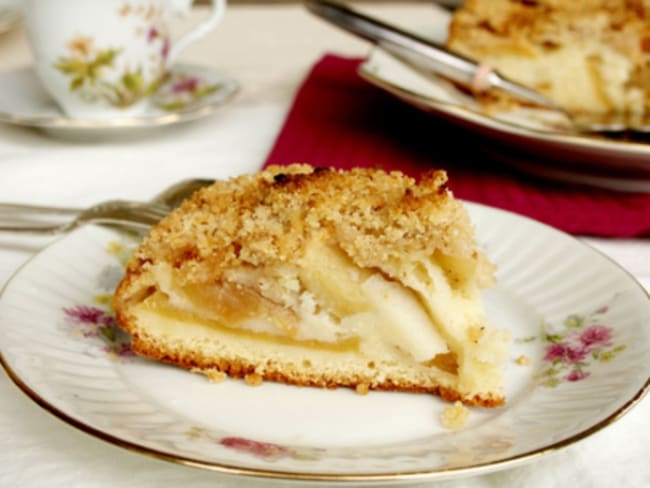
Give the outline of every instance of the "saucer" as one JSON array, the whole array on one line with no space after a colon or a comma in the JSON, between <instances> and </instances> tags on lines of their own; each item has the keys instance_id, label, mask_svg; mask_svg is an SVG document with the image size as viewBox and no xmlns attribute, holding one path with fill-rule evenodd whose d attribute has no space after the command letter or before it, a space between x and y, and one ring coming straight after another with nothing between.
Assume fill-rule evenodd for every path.
<instances>
[{"instance_id":1,"label":"saucer","mask_svg":"<svg viewBox=\"0 0 650 488\"><path fill-rule=\"evenodd\" d=\"M170 71L168 79L148 102L144 111L141 115L107 119L73 118L66 115L44 89L31 66L0 73L0 122L51 130L94 131L114 131L122 129L147 128L163 126L197 119L211 114L220 106L231 98L239 89L239 83L222 72L211 67L177 63Z\"/></svg>"}]
</instances>

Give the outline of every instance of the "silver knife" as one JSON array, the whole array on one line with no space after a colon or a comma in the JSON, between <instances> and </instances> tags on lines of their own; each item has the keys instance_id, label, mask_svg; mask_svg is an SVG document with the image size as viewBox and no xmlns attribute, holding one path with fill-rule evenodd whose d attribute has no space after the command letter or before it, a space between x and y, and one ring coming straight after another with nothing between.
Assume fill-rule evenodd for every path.
<instances>
[{"instance_id":1,"label":"silver knife","mask_svg":"<svg viewBox=\"0 0 650 488\"><path fill-rule=\"evenodd\" d=\"M451 52L429 40L414 33L406 31L360 13L340 3L327 0L306 0L305 5L309 11L339 27L373 43L416 68L447 78L464 86L475 92L483 92L494 88L502 90L519 99L524 100L556 110L561 110L555 103L533 90L505 78L492 68Z\"/></svg>"}]
</instances>

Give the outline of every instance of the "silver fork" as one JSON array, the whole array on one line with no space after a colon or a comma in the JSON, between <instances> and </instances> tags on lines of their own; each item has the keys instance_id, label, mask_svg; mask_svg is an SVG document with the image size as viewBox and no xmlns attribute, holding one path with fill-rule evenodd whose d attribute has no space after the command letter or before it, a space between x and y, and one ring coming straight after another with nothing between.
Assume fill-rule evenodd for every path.
<instances>
[{"instance_id":1,"label":"silver fork","mask_svg":"<svg viewBox=\"0 0 650 488\"><path fill-rule=\"evenodd\" d=\"M21 233L52 234L60 234L74 229L82 225L92 223L103 224L132 229L145 229L157 223L171 211L170 207L161 203L149 202L139 202L119 200L111 200L94 205L78 213L74 219L66 223L55 225L0 225L0 231Z\"/></svg>"},{"instance_id":2,"label":"silver fork","mask_svg":"<svg viewBox=\"0 0 650 488\"><path fill-rule=\"evenodd\" d=\"M35 224L43 225L47 222L52 225L69 221L84 210L83 208L48 206L0 202L0 223L4 223L5 228L9 223L22 225ZM214 179L206 179L194 178L180 181L168 187L154 197L150 202L166 206L170 209L176 208L183 201L199 189L214 183Z\"/></svg>"}]
</instances>

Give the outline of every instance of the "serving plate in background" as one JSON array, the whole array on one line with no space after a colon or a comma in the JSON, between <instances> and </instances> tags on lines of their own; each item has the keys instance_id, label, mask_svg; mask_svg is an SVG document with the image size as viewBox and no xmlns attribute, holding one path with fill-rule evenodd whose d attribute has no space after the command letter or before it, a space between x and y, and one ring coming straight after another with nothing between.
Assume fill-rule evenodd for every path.
<instances>
[{"instance_id":1,"label":"serving plate in background","mask_svg":"<svg viewBox=\"0 0 650 488\"><path fill-rule=\"evenodd\" d=\"M363 78L406 103L475 132L479 137L476 142L484 145L486 150L506 163L516 165L518 169L529 172L542 177L591 185L623 191L650 192L650 144L642 142L595 135L576 133L563 115L542 109L524 108L503 112L486 113L475 99L441 78L423 75L396 58L378 48L374 48L358 70ZM639 138L648 138L645 134Z\"/></svg>"}]
</instances>

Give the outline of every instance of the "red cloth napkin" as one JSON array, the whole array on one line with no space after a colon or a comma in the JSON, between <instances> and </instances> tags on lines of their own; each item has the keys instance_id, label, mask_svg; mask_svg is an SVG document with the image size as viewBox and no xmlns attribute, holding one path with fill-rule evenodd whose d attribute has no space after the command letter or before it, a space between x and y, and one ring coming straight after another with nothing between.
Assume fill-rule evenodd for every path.
<instances>
[{"instance_id":1,"label":"red cloth napkin","mask_svg":"<svg viewBox=\"0 0 650 488\"><path fill-rule=\"evenodd\" d=\"M327 55L316 64L299 90L283 127L265 165L305 162L315 166L331 166L342 168L376 166L389 170L397 169L416 177L421 172L435 167L447 170L450 180L449 185L456 197L497 207L523 214L573 234L616 237L650 235L650 194L616 192L579 185L560 184L533 178L503 165L486 153L474 134L409 106L369 84L358 76L357 70L360 60Z\"/></svg>"}]
</instances>

